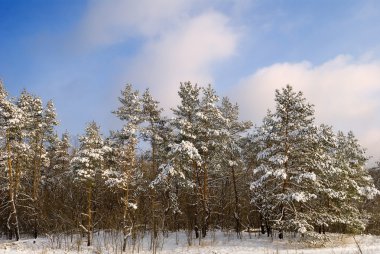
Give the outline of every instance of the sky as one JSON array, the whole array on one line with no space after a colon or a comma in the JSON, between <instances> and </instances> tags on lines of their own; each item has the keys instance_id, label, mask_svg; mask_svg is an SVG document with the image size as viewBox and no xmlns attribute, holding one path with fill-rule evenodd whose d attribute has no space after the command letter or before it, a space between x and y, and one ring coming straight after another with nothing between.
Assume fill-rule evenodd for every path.
<instances>
[{"instance_id":1,"label":"sky","mask_svg":"<svg viewBox=\"0 0 380 254\"><path fill-rule=\"evenodd\" d=\"M111 112L118 107L118 97L125 84L130 83L138 90L143 91L148 88L168 114L179 101L177 93L180 82L190 81L201 86L212 84L220 96L226 96L239 104L242 120L251 120L259 126L268 109L274 109L274 91L290 84L297 90L303 91L307 100L315 106L316 122L334 126L334 130L353 131L373 161L380 159L380 1L338 0L160 0L50 0L0 0L0 77L11 96L16 96L24 89L41 97L45 102L52 99L56 107L60 124L59 131L67 130L74 135L83 133L86 123L95 120L104 131L120 128L121 124Z\"/></svg>"}]
</instances>

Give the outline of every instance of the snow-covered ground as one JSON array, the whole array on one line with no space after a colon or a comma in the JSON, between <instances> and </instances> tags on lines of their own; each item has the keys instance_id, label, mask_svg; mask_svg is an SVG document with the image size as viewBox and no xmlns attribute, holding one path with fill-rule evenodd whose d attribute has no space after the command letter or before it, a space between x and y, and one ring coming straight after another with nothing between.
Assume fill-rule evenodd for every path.
<instances>
[{"instance_id":1,"label":"snow-covered ground","mask_svg":"<svg viewBox=\"0 0 380 254\"><path fill-rule=\"evenodd\" d=\"M201 243L194 239L191 246L188 245L188 236L183 232L177 234L171 233L168 238L160 237L158 242L157 253L169 254L173 253L208 254L242 254L244 253L265 254L344 254L363 253L364 254L376 254L380 253L380 237L368 235L355 236L356 244L353 236L347 235L330 235L332 241L328 242L326 247L314 247L291 238L285 240L281 240L269 238L263 235L259 236L252 234L251 237L246 233L244 233L242 239L237 239L234 233L227 234L222 232L210 233L208 237L202 239ZM121 236L117 234L105 233L97 233L94 238L94 245L90 247L86 246L85 238L65 236L40 238L36 240L22 240L18 242L2 240L0 240L0 254L36 254L55 253L59 254L68 253L121 253ZM150 236L139 237L135 243L129 243L127 253L153 253L150 247Z\"/></svg>"}]
</instances>

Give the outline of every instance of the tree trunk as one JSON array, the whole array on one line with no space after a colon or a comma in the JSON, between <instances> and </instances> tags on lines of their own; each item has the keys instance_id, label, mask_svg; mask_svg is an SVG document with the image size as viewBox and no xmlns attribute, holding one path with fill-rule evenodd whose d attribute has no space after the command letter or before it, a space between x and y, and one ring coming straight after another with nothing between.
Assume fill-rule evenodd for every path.
<instances>
[{"instance_id":1,"label":"tree trunk","mask_svg":"<svg viewBox=\"0 0 380 254\"><path fill-rule=\"evenodd\" d=\"M240 225L241 225L240 218L239 200L238 196L236 180L235 170L233 166L232 165L231 169L233 185L235 202L234 216L236 224L236 225L235 229L237 234L240 235L241 228Z\"/></svg>"},{"instance_id":2,"label":"tree trunk","mask_svg":"<svg viewBox=\"0 0 380 254\"><path fill-rule=\"evenodd\" d=\"M89 183L87 189L87 212L88 217L87 232L87 246L91 246L92 242L93 225L92 218L92 188L91 183Z\"/></svg>"},{"instance_id":3,"label":"tree trunk","mask_svg":"<svg viewBox=\"0 0 380 254\"><path fill-rule=\"evenodd\" d=\"M128 236L133 230L133 222L132 224L130 230L129 228L129 233L127 232L128 224L128 219L130 215L129 210L129 188L128 183L130 179L130 171L127 165L126 164L124 168L124 172L126 175L127 179L127 183L125 187L124 188L124 201L123 222L123 252L125 252L127 244L127 240ZM135 160L136 162L135 153L137 141L135 137L133 137L129 144L127 148L127 153L129 157L130 161L129 162L130 169L133 169L135 166Z\"/></svg>"},{"instance_id":4,"label":"tree trunk","mask_svg":"<svg viewBox=\"0 0 380 254\"><path fill-rule=\"evenodd\" d=\"M205 238L207 233L209 220L210 214L210 212L208 200L209 193L208 192L208 170L207 165L204 166L203 183L203 188L202 192L203 202L203 218L202 233L202 237Z\"/></svg>"},{"instance_id":5,"label":"tree trunk","mask_svg":"<svg viewBox=\"0 0 380 254\"><path fill-rule=\"evenodd\" d=\"M267 233L267 237L273 236L272 235L272 231L267 219L265 219L265 224Z\"/></svg>"},{"instance_id":6,"label":"tree trunk","mask_svg":"<svg viewBox=\"0 0 380 254\"><path fill-rule=\"evenodd\" d=\"M15 197L14 188L13 169L12 169L11 148L10 142L8 138L7 143L7 145L6 143L8 156L7 155L8 173L8 178L9 198L10 208L11 210L9 216L8 215L7 227L10 233L9 236L12 240L12 225L15 231L16 240L18 241L20 236L19 233L19 227L18 220Z\"/></svg>"},{"instance_id":7,"label":"tree trunk","mask_svg":"<svg viewBox=\"0 0 380 254\"><path fill-rule=\"evenodd\" d=\"M151 247L153 254L155 254L156 253L158 232L156 216L156 197L155 190L151 189L150 191L151 203L151 220L153 231L152 233L151 231ZM156 147L154 139L153 138L151 142L152 156L152 166L151 164L153 174L156 174L157 169L156 168ZM167 215L169 211L169 205L164 211L162 228L163 232L167 232L165 231L168 230L167 225ZM168 201L169 203L169 200L168 193L164 193ZM151 124L151 128L153 129L153 124Z\"/></svg>"},{"instance_id":8,"label":"tree trunk","mask_svg":"<svg viewBox=\"0 0 380 254\"><path fill-rule=\"evenodd\" d=\"M195 197L195 204L191 206L195 207L194 208L194 230L196 238L197 240L199 237L199 218L198 220L199 212L199 196L201 193L200 189L200 184L198 168L196 162L193 162L193 182L197 184L195 184L193 190Z\"/></svg>"},{"instance_id":9,"label":"tree trunk","mask_svg":"<svg viewBox=\"0 0 380 254\"><path fill-rule=\"evenodd\" d=\"M36 141L36 145L37 145L35 153L37 154L34 158L33 179L33 191L32 196L34 209L33 222L34 222L33 229L34 238L37 238L38 234L38 228L39 220L38 222L39 214L39 193L41 177L41 166L42 156L43 140L42 136L41 138L37 137Z\"/></svg>"},{"instance_id":10,"label":"tree trunk","mask_svg":"<svg viewBox=\"0 0 380 254\"><path fill-rule=\"evenodd\" d=\"M124 197L124 203L123 220L123 252L127 251L126 250L128 234L127 228L128 226L128 209L129 191L128 186L125 190Z\"/></svg>"}]
</instances>

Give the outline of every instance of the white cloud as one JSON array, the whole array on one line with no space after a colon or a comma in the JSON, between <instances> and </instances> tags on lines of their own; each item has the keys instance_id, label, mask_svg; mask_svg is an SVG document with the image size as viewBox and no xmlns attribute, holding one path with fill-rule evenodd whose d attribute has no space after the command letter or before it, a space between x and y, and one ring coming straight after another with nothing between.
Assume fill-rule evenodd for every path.
<instances>
[{"instance_id":1,"label":"white cloud","mask_svg":"<svg viewBox=\"0 0 380 254\"><path fill-rule=\"evenodd\" d=\"M123 79L143 87L149 87L153 93L161 103L164 108L173 107L177 100L178 102L177 93L180 82L189 81L202 85L213 83L212 68L214 64L233 55L235 52L239 36L238 32L234 28L229 25L227 17L215 11L209 11L200 15L184 21L175 28L167 32L159 38L148 42L144 47L141 53L130 62L127 73L123 75Z\"/></svg>"},{"instance_id":2,"label":"white cloud","mask_svg":"<svg viewBox=\"0 0 380 254\"><path fill-rule=\"evenodd\" d=\"M254 119L258 125L268 109L272 109L274 105L274 91L288 84L292 85L295 89L303 91L307 100L315 106L317 122L333 125L337 129L345 131L352 130L368 150L369 154L377 158L380 156L380 119L379 115L380 109L380 62L366 59L358 60L345 55L341 55L320 65L314 66L310 62L290 63L279 63L257 70L249 77L242 79L236 90L232 95L235 100L240 102L242 113L245 118Z\"/></svg>"},{"instance_id":3,"label":"white cloud","mask_svg":"<svg viewBox=\"0 0 380 254\"><path fill-rule=\"evenodd\" d=\"M79 36L83 44L89 47L106 46L118 43L124 42L132 37L136 36L153 37L158 35L167 28L176 24L180 18L186 16L190 7L196 0L141 0L137 1L131 0L120 0L104 1L92 0L90 3L79 30Z\"/></svg>"},{"instance_id":4,"label":"white cloud","mask_svg":"<svg viewBox=\"0 0 380 254\"><path fill-rule=\"evenodd\" d=\"M115 88L118 94L124 83L131 83L140 90L149 87L155 97L161 102L161 106L167 109L175 104L178 100L177 92L180 82L189 81L203 85L213 82L213 66L234 55L239 37L239 28L231 25L228 17L212 8L213 4L197 0L142 0L138 1L128 0L98 1L90 1L89 7L82 21L79 31L79 39L86 49L96 49L117 44L122 47L131 38L139 38L141 43L132 55L118 61L123 72L115 79L119 86ZM229 3L234 9L243 3L239 1L235 3Z\"/></svg>"}]
</instances>

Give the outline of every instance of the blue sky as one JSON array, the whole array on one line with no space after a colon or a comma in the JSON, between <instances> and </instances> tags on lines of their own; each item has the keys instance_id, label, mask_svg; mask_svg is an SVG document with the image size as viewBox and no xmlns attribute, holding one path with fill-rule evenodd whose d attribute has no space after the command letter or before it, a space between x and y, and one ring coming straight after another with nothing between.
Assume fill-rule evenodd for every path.
<instances>
[{"instance_id":1,"label":"blue sky","mask_svg":"<svg viewBox=\"0 0 380 254\"><path fill-rule=\"evenodd\" d=\"M354 131L371 156L380 157L380 129L380 36L380 1L338 0L236 0L205 1L197 0L115 0L103 1L51 0L0 0L0 76L11 95L16 96L25 88L32 93L41 96L44 100L53 99L57 108L61 131L66 129L73 134L81 133L87 121L96 120L106 130L119 128L120 124L110 112L118 106L117 97L124 84L131 83L140 91L148 87L164 108L169 109L179 101L176 95L179 82L190 81L203 85L212 83L221 96L229 96L241 106L242 118L251 120L259 124L267 109L273 107L274 90L289 83L303 91L308 100L315 104L317 121L333 125L338 129Z\"/></svg>"}]
</instances>

